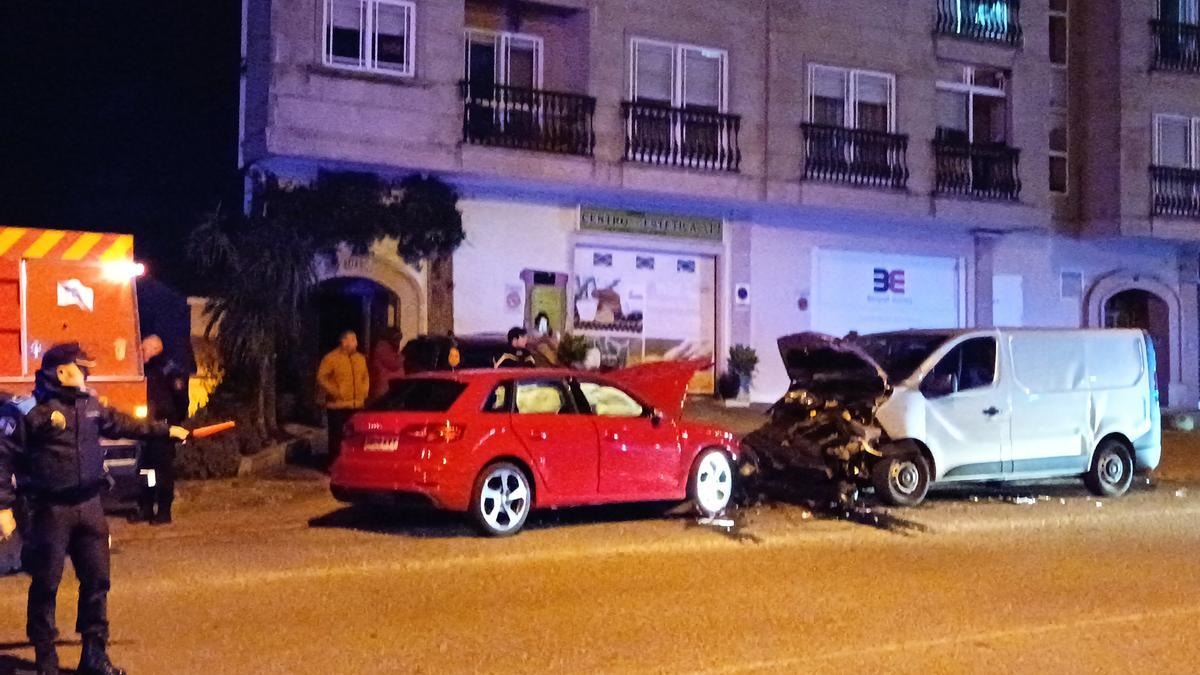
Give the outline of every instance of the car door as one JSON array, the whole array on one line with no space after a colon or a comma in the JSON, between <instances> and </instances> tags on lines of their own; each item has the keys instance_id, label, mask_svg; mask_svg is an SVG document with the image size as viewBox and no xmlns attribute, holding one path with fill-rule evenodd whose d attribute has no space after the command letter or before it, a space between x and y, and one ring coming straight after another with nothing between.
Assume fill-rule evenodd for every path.
<instances>
[{"instance_id":1,"label":"car door","mask_svg":"<svg viewBox=\"0 0 1200 675\"><path fill-rule=\"evenodd\" d=\"M570 386L562 378L534 378L514 381L513 386L512 429L531 457L541 481L537 487L543 491L539 503L581 503L593 500L597 492L599 465L596 430L589 416L579 409Z\"/></svg>"},{"instance_id":2,"label":"car door","mask_svg":"<svg viewBox=\"0 0 1200 675\"><path fill-rule=\"evenodd\" d=\"M610 383L582 380L577 382L580 393L590 409L597 434L600 460L599 491L600 495L654 498L673 492L678 486L680 448L674 421L667 418L653 416L653 410L623 389Z\"/></svg>"},{"instance_id":3,"label":"car door","mask_svg":"<svg viewBox=\"0 0 1200 675\"><path fill-rule=\"evenodd\" d=\"M1010 440L1011 411L999 364L996 339L993 335L968 338L950 349L922 380L921 390L926 399L926 439L939 463L938 471L943 479L998 477L1003 473L1003 463Z\"/></svg>"}]
</instances>

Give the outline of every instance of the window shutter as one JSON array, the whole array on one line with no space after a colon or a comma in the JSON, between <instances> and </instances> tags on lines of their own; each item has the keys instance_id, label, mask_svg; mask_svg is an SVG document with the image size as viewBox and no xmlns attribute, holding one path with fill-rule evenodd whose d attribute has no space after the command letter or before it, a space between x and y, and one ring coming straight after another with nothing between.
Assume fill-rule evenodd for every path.
<instances>
[{"instance_id":1,"label":"window shutter","mask_svg":"<svg viewBox=\"0 0 1200 675\"><path fill-rule=\"evenodd\" d=\"M1164 116L1157 119L1157 163L1161 166L1180 168L1185 168L1191 166L1191 121L1185 118Z\"/></svg>"},{"instance_id":2,"label":"window shutter","mask_svg":"<svg viewBox=\"0 0 1200 675\"><path fill-rule=\"evenodd\" d=\"M722 53L713 51L683 48L683 70L684 74L683 105L715 110L719 110L721 106L722 67L724 58Z\"/></svg>"},{"instance_id":3,"label":"window shutter","mask_svg":"<svg viewBox=\"0 0 1200 675\"><path fill-rule=\"evenodd\" d=\"M674 51L672 47L640 41L634 41L634 71L633 96L635 100L649 101L669 104L673 102Z\"/></svg>"}]
</instances>

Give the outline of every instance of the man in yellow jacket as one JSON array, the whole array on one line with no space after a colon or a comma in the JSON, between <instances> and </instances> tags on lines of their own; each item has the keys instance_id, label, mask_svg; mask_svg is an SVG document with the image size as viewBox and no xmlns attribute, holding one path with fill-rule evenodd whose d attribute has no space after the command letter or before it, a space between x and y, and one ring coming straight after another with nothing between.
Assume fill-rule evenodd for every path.
<instances>
[{"instance_id":1,"label":"man in yellow jacket","mask_svg":"<svg viewBox=\"0 0 1200 675\"><path fill-rule=\"evenodd\" d=\"M362 408L369 391L368 365L364 356L358 352L358 340L354 331L345 331L340 335L339 346L324 356L318 368L317 380L319 388L324 396L327 415L328 435L328 458L331 465L337 457L342 441L343 428L353 414Z\"/></svg>"}]
</instances>

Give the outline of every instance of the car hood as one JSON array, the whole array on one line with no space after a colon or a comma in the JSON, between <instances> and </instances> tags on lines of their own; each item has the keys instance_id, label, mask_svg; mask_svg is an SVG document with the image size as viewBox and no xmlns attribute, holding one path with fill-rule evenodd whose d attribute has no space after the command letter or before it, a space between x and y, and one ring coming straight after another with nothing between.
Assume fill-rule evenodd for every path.
<instances>
[{"instance_id":1,"label":"car hood","mask_svg":"<svg viewBox=\"0 0 1200 675\"><path fill-rule=\"evenodd\" d=\"M804 332L778 338L779 350L793 389L802 389L835 393L839 390L847 389L866 394L881 395L889 391L888 377L878 362L852 340L814 332Z\"/></svg>"},{"instance_id":2,"label":"car hood","mask_svg":"<svg viewBox=\"0 0 1200 675\"><path fill-rule=\"evenodd\" d=\"M610 372L606 375L609 379L626 387L650 404L664 413L676 417L681 415L688 386L695 372L711 365L711 361L703 359L666 361L646 363Z\"/></svg>"}]
</instances>

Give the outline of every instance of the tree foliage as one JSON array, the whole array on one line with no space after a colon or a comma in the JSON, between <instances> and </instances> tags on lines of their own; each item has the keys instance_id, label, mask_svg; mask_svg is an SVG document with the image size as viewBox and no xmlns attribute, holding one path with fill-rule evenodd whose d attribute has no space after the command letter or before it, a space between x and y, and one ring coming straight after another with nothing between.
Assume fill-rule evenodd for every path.
<instances>
[{"instance_id":1,"label":"tree foliage","mask_svg":"<svg viewBox=\"0 0 1200 675\"><path fill-rule=\"evenodd\" d=\"M341 246L356 254L366 254L378 241L395 240L397 255L411 263L451 254L465 238L455 190L437 178L414 175L392 184L372 174L323 172L312 183L286 183L270 173L257 176L247 212L216 211L193 232L188 245L189 256L202 273L209 300L206 310L209 334L216 328L217 345L229 376L249 384L260 428L267 433L275 431L276 354L293 348L300 333L300 312L316 283L318 263L335 264Z\"/></svg>"}]
</instances>

